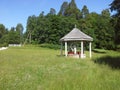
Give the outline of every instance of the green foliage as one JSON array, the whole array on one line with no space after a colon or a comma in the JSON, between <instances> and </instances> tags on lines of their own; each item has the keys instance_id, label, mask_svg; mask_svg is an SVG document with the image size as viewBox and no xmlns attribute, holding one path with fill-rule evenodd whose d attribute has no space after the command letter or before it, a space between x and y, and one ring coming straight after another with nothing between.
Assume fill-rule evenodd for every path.
<instances>
[{"instance_id":1,"label":"green foliage","mask_svg":"<svg viewBox=\"0 0 120 90\"><path fill-rule=\"evenodd\" d=\"M7 47L8 45L8 43L2 43L1 45L0 43L0 47Z\"/></svg>"},{"instance_id":2,"label":"green foliage","mask_svg":"<svg viewBox=\"0 0 120 90\"><path fill-rule=\"evenodd\" d=\"M118 17L120 16L120 1L118 0L112 0L114 1L110 4L111 8L110 6L111 11L116 11L115 16Z\"/></svg>"},{"instance_id":3,"label":"green foliage","mask_svg":"<svg viewBox=\"0 0 120 90\"><path fill-rule=\"evenodd\" d=\"M83 18L85 18L89 13L89 11L86 5L84 5L82 11Z\"/></svg>"},{"instance_id":4,"label":"green foliage","mask_svg":"<svg viewBox=\"0 0 120 90\"><path fill-rule=\"evenodd\" d=\"M111 49L115 48L114 45L114 36L115 36L114 32L115 34L114 29L112 26L110 22L110 17L108 13L107 12L105 16L105 14L103 10L102 14L103 15L98 17L99 21L97 24L98 26L96 32L95 31L96 36L97 42L96 42L98 47L101 48L107 49ZM106 12L106 10L104 11Z\"/></svg>"},{"instance_id":5,"label":"green foliage","mask_svg":"<svg viewBox=\"0 0 120 90\"><path fill-rule=\"evenodd\" d=\"M3 46L8 46L8 44L18 44L22 42L23 40L23 28L22 24L17 24L17 26L15 27L11 27L11 29L10 30L6 29L4 25L0 24L0 37L1 35L0 40L0 44L1 48Z\"/></svg>"},{"instance_id":6,"label":"green foliage","mask_svg":"<svg viewBox=\"0 0 120 90\"><path fill-rule=\"evenodd\" d=\"M115 17L112 21L114 22L114 26L115 30L114 29L115 33L115 43L118 45L120 45L120 37L119 39L120 35L120 28L119 30L120 26L120 17Z\"/></svg>"},{"instance_id":7,"label":"green foliage","mask_svg":"<svg viewBox=\"0 0 120 90\"><path fill-rule=\"evenodd\" d=\"M56 13L55 9L53 8L51 8L49 13L47 14L51 15L55 15Z\"/></svg>"},{"instance_id":8,"label":"green foliage","mask_svg":"<svg viewBox=\"0 0 120 90\"><path fill-rule=\"evenodd\" d=\"M40 47L46 48L53 49L57 50L60 49L60 45L50 44L40 44Z\"/></svg>"},{"instance_id":9,"label":"green foliage","mask_svg":"<svg viewBox=\"0 0 120 90\"><path fill-rule=\"evenodd\" d=\"M82 12L78 9L76 4L74 0L72 0L70 3L66 2L63 3L59 12L57 16L55 13L55 9L51 8L49 13L46 15L45 16L43 12L38 16L34 16L36 15L30 16L28 17L27 26L27 33L29 32L31 33L31 37L29 37L33 43L41 44L44 43L55 44L59 44L59 39L69 32L73 29L76 24L78 28L85 33L91 36L94 40L93 44L93 48L99 48L110 49L114 49L115 47L114 41L115 35L114 28L112 25L111 20L110 13L108 9L103 10L101 13L102 14L93 13L89 13L87 6L83 6ZM30 31L31 30L33 31Z\"/></svg>"},{"instance_id":10,"label":"green foliage","mask_svg":"<svg viewBox=\"0 0 120 90\"><path fill-rule=\"evenodd\" d=\"M17 32L19 37L20 37L20 42L22 45L23 41L23 32L24 28L23 28L22 24L18 23L20 24L17 24L16 29Z\"/></svg>"},{"instance_id":11,"label":"green foliage","mask_svg":"<svg viewBox=\"0 0 120 90\"><path fill-rule=\"evenodd\" d=\"M0 47L5 46L9 45L8 44L8 31L3 24L0 24Z\"/></svg>"},{"instance_id":12,"label":"green foliage","mask_svg":"<svg viewBox=\"0 0 120 90\"><path fill-rule=\"evenodd\" d=\"M101 14L98 14L94 12L89 12L89 10L85 4L82 9L81 11L77 6L75 2L75 0L71 0L71 2L63 2L63 3L58 14L56 14L56 12L54 8L51 8L49 13L45 15L43 10L38 16L33 15L28 17L27 22L26 29L27 29L23 36L23 28L22 24L18 23L16 27L12 27L11 30L7 30L4 25L0 24L0 42L1 44L5 43L9 44L10 43L23 43L23 37L25 37L27 42L27 43L34 44L44 44L42 43L57 44L58 46L60 38L62 37L72 30L75 26L76 25L78 29L79 29L90 36L93 37L93 48L112 49L116 49L117 46L115 46L120 44L120 22L120 18L116 14L116 17L111 17L108 9L101 11ZM118 0L114 0L112 4L111 5L111 10L117 10L117 14L118 14L119 14L119 4L116 4L120 2Z\"/></svg>"},{"instance_id":13,"label":"green foliage","mask_svg":"<svg viewBox=\"0 0 120 90\"><path fill-rule=\"evenodd\" d=\"M9 42L7 43L12 44L19 44L20 42L20 36L18 32L11 28L11 29L8 34L9 40Z\"/></svg>"},{"instance_id":14,"label":"green foliage","mask_svg":"<svg viewBox=\"0 0 120 90\"><path fill-rule=\"evenodd\" d=\"M81 14L80 10L78 9L76 4L74 0L72 0L69 4L67 8L65 10L64 15L68 17L79 19L80 19L82 15Z\"/></svg>"},{"instance_id":15,"label":"green foliage","mask_svg":"<svg viewBox=\"0 0 120 90\"><path fill-rule=\"evenodd\" d=\"M113 19L115 31L115 41L116 45L120 45L120 0L112 0L114 1L110 4L111 8L110 6L111 11L115 11L116 12L113 16L114 20Z\"/></svg>"},{"instance_id":16,"label":"green foliage","mask_svg":"<svg viewBox=\"0 0 120 90\"><path fill-rule=\"evenodd\" d=\"M0 39L5 33L5 26L2 24L0 24Z\"/></svg>"},{"instance_id":17,"label":"green foliage","mask_svg":"<svg viewBox=\"0 0 120 90\"><path fill-rule=\"evenodd\" d=\"M68 6L68 2L63 2L63 5L62 3L61 8L58 14L59 15L65 16L65 12Z\"/></svg>"}]
</instances>

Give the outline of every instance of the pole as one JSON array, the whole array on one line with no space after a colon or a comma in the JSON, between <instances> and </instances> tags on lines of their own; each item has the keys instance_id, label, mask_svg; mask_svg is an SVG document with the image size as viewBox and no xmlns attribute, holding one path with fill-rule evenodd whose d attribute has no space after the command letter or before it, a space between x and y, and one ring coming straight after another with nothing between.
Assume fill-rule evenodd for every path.
<instances>
[{"instance_id":1,"label":"pole","mask_svg":"<svg viewBox=\"0 0 120 90\"><path fill-rule=\"evenodd\" d=\"M89 46L89 53L90 59L92 57L91 48L92 43L90 41Z\"/></svg>"},{"instance_id":2,"label":"pole","mask_svg":"<svg viewBox=\"0 0 120 90\"><path fill-rule=\"evenodd\" d=\"M67 42L65 42L65 55L67 58Z\"/></svg>"},{"instance_id":3,"label":"pole","mask_svg":"<svg viewBox=\"0 0 120 90\"><path fill-rule=\"evenodd\" d=\"M81 58L83 58L83 41L81 41Z\"/></svg>"}]
</instances>

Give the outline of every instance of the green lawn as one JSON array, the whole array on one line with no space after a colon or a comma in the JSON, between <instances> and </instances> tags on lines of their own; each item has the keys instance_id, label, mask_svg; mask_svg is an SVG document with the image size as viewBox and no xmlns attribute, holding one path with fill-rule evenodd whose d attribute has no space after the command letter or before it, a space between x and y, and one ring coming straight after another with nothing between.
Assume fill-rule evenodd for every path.
<instances>
[{"instance_id":1,"label":"green lawn","mask_svg":"<svg viewBox=\"0 0 120 90\"><path fill-rule=\"evenodd\" d=\"M51 49L44 48L32 46L25 46L27 47L10 48L6 50L2 51L0 51L0 90L120 90L120 52L108 51L103 50L103 51L96 50L93 54L93 58L91 59L88 58L84 59L78 59L62 57L59 56L60 51Z\"/></svg>"}]
</instances>

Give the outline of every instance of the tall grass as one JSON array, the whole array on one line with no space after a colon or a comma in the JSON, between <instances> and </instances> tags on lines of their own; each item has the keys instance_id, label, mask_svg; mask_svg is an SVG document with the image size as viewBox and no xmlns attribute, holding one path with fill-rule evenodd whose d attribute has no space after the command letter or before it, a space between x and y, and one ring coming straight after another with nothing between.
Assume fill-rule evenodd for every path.
<instances>
[{"instance_id":1,"label":"tall grass","mask_svg":"<svg viewBox=\"0 0 120 90\"><path fill-rule=\"evenodd\" d=\"M10 48L4 51L0 51L0 90L119 90L120 88L120 70L115 68L113 70L112 68L109 64L105 63L106 64L96 62L94 61L98 60L104 56L108 56L115 57L119 56L119 52L110 51L106 51L106 53L93 53L93 59L85 58L87 59L80 59L70 58L60 57L59 55L60 51L59 50L55 50L44 48L32 46L26 46L28 47Z\"/></svg>"}]
</instances>

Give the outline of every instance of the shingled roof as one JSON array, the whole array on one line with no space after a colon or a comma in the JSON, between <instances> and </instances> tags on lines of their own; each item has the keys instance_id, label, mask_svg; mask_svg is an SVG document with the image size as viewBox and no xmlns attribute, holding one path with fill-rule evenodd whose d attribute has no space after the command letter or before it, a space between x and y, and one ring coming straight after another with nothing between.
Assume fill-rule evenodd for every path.
<instances>
[{"instance_id":1,"label":"shingled roof","mask_svg":"<svg viewBox=\"0 0 120 90\"><path fill-rule=\"evenodd\" d=\"M84 33L78 29L77 28L73 28L73 30L59 40L62 41L93 41L93 38Z\"/></svg>"}]
</instances>

